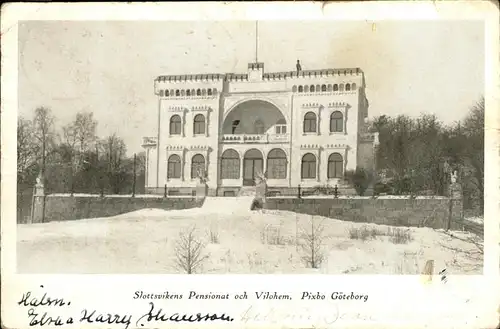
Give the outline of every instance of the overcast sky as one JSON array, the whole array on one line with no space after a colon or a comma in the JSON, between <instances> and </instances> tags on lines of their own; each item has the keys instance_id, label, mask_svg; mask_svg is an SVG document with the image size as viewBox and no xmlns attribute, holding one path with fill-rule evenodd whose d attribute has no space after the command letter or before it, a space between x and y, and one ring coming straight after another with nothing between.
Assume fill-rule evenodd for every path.
<instances>
[{"instance_id":1,"label":"overcast sky","mask_svg":"<svg viewBox=\"0 0 500 329\"><path fill-rule=\"evenodd\" d=\"M92 111L98 121L98 135L104 136L115 132L124 138L130 153L140 151L141 137L155 135L157 103L153 90L153 81L157 75L176 74L246 72L247 64L255 60L255 23L250 21L221 22L84 22L33 21L19 25L19 113L29 118L37 106L49 106L55 115L59 126L68 123L78 111ZM365 72L370 116L405 114L415 116L423 112L434 113L446 123L461 119L484 92L484 25L471 21L442 21L386 22L374 24L363 22L259 21L258 60L265 63L266 72L295 70L295 61L300 58L303 69L359 67Z\"/></svg>"}]
</instances>

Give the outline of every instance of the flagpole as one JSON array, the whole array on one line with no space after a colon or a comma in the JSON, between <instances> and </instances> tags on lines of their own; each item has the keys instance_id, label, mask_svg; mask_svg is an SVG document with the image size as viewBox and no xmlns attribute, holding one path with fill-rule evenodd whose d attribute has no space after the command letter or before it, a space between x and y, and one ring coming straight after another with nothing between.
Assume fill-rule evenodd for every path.
<instances>
[{"instance_id":1,"label":"flagpole","mask_svg":"<svg viewBox=\"0 0 500 329\"><path fill-rule=\"evenodd\" d=\"M258 21L256 21L256 24L255 29L256 27L255 34L256 41L255 58L255 62L258 63Z\"/></svg>"}]
</instances>

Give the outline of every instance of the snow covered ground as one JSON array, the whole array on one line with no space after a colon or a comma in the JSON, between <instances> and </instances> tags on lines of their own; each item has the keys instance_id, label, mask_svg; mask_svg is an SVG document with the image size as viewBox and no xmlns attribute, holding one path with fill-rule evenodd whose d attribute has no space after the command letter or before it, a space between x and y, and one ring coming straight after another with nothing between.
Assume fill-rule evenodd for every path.
<instances>
[{"instance_id":1,"label":"snow covered ground","mask_svg":"<svg viewBox=\"0 0 500 329\"><path fill-rule=\"evenodd\" d=\"M484 217L467 217L463 219L482 225L484 225Z\"/></svg>"},{"instance_id":2,"label":"snow covered ground","mask_svg":"<svg viewBox=\"0 0 500 329\"><path fill-rule=\"evenodd\" d=\"M282 211L230 212L214 214L202 208L191 209L166 211L157 209L146 209L113 217L38 224L19 224L17 232L17 247L18 273L126 273L130 274L149 273L154 274L183 273L176 265L174 250L180 234L195 225L197 237L206 244L203 253L208 256L202 267L202 273L242 273L289 274L312 273L335 274L349 273L356 274L420 274L427 260L434 260L436 273L445 267L450 274L482 274L482 257L476 244L481 243L475 235L464 232L447 232L425 228L401 228L413 237L408 243L395 244L387 234L390 227L380 225L355 223ZM302 232L310 232L311 220L317 225L323 225L321 251L324 258L319 269L308 268L303 259L307 254L302 247ZM350 238L354 229L377 232L376 236L365 239Z\"/></svg>"}]
</instances>

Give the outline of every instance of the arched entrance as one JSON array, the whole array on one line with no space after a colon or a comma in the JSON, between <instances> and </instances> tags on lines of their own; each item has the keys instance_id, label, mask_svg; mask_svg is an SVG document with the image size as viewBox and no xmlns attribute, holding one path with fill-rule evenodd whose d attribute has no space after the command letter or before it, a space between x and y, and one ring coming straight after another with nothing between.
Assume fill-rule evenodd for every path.
<instances>
[{"instance_id":1,"label":"arched entrance","mask_svg":"<svg viewBox=\"0 0 500 329\"><path fill-rule=\"evenodd\" d=\"M251 149L246 152L244 156L243 171L243 186L251 186L255 185L255 179L257 175L263 173L263 155L259 150L255 149Z\"/></svg>"}]
</instances>

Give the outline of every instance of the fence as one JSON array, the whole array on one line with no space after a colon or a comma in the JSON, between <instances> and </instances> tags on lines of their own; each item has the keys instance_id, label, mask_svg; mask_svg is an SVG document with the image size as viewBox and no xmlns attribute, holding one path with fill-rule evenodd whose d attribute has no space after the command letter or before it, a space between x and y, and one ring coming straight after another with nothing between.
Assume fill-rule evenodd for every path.
<instances>
[{"instance_id":1,"label":"fence","mask_svg":"<svg viewBox=\"0 0 500 329\"><path fill-rule=\"evenodd\" d=\"M32 213L31 215L32 208L33 196L33 187L19 186L17 188L17 222L22 224L27 223L31 220Z\"/></svg>"}]
</instances>

